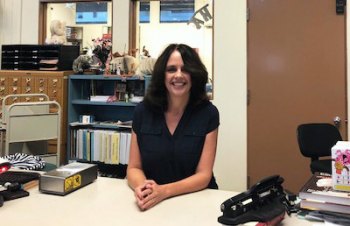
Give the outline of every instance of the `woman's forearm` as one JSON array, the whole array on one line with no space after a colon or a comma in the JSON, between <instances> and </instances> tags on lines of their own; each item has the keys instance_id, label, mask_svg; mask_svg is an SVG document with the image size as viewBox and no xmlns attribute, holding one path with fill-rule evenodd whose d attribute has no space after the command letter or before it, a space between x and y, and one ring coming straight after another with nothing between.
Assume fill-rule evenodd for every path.
<instances>
[{"instance_id":1,"label":"woman's forearm","mask_svg":"<svg viewBox=\"0 0 350 226\"><path fill-rule=\"evenodd\" d=\"M173 183L165 184L164 187L168 198L171 197L184 194L198 191L207 188L208 185L210 181L212 175L208 175L203 173L197 173L185 179Z\"/></svg>"},{"instance_id":2,"label":"woman's forearm","mask_svg":"<svg viewBox=\"0 0 350 226\"><path fill-rule=\"evenodd\" d=\"M133 189L138 186L142 184L143 184L146 179L146 178L142 170L137 168L127 168L127 177L128 185Z\"/></svg>"}]
</instances>

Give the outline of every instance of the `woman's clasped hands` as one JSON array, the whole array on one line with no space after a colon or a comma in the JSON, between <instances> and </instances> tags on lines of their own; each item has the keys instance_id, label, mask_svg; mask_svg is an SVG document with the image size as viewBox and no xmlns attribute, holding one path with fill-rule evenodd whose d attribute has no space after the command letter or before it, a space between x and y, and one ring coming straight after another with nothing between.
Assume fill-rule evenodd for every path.
<instances>
[{"instance_id":1,"label":"woman's clasped hands","mask_svg":"<svg viewBox=\"0 0 350 226\"><path fill-rule=\"evenodd\" d=\"M155 181L151 180L145 180L145 182L141 185L135 188L135 195L137 204L141 210L146 210L154 206L158 203L167 198L166 194L166 190L164 185L158 185Z\"/></svg>"}]
</instances>

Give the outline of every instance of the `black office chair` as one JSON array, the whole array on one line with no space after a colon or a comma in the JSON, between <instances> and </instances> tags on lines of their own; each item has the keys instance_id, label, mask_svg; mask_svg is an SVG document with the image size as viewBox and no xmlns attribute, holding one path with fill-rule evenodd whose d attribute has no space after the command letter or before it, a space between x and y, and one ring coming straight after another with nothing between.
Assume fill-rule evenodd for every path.
<instances>
[{"instance_id":1,"label":"black office chair","mask_svg":"<svg viewBox=\"0 0 350 226\"><path fill-rule=\"evenodd\" d=\"M297 131L297 138L300 150L303 156L311 158L310 168L312 173L319 172L332 173L331 149L336 143L338 141L343 140L339 131L334 125L326 123L310 123L308 124L302 124L298 126ZM330 157L325 159L320 159L320 157Z\"/></svg>"}]
</instances>

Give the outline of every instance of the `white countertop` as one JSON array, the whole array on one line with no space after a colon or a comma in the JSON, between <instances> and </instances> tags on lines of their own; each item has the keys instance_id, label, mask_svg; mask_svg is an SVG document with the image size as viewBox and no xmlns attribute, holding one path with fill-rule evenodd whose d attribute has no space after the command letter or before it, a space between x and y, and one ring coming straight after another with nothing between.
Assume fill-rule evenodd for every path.
<instances>
[{"instance_id":1,"label":"white countertop","mask_svg":"<svg viewBox=\"0 0 350 226\"><path fill-rule=\"evenodd\" d=\"M237 193L229 191L214 190L208 189L198 192L171 198L160 203L154 207L144 212L139 210L135 202L133 191L128 186L126 180L99 177L96 181L84 187L65 196L60 196L40 193L37 187L31 189L28 197L7 201L0 207L1 225L24 225L28 226L32 225L69 226L80 226L115 225L128 226L139 225L146 226L150 225L155 226L184 226L188 225L205 226L221 225L216 219L222 215L220 208L220 204ZM292 217L286 216L282 225L313 225L312 223Z\"/></svg>"}]
</instances>

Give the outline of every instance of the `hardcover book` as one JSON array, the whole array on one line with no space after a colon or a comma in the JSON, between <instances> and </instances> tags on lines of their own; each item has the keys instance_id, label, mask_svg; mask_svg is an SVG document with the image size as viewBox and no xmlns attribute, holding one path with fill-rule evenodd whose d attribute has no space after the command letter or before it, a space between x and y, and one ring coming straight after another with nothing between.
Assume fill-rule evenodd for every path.
<instances>
[{"instance_id":1,"label":"hardcover book","mask_svg":"<svg viewBox=\"0 0 350 226\"><path fill-rule=\"evenodd\" d=\"M301 189L299 193L299 199L305 200L323 202L350 206L350 193L348 192L334 190L332 187L332 177L330 174L320 173L315 173L306 183ZM327 181L329 183L323 183Z\"/></svg>"},{"instance_id":2,"label":"hardcover book","mask_svg":"<svg viewBox=\"0 0 350 226\"><path fill-rule=\"evenodd\" d=\"M350 214L350 206L348 205L344 205L331 203L319 201L309 200L301 200L300 203L300 207L304 209L313 210L318 210L335 212L339 213Z\"/></svg>"}]
</instances>

